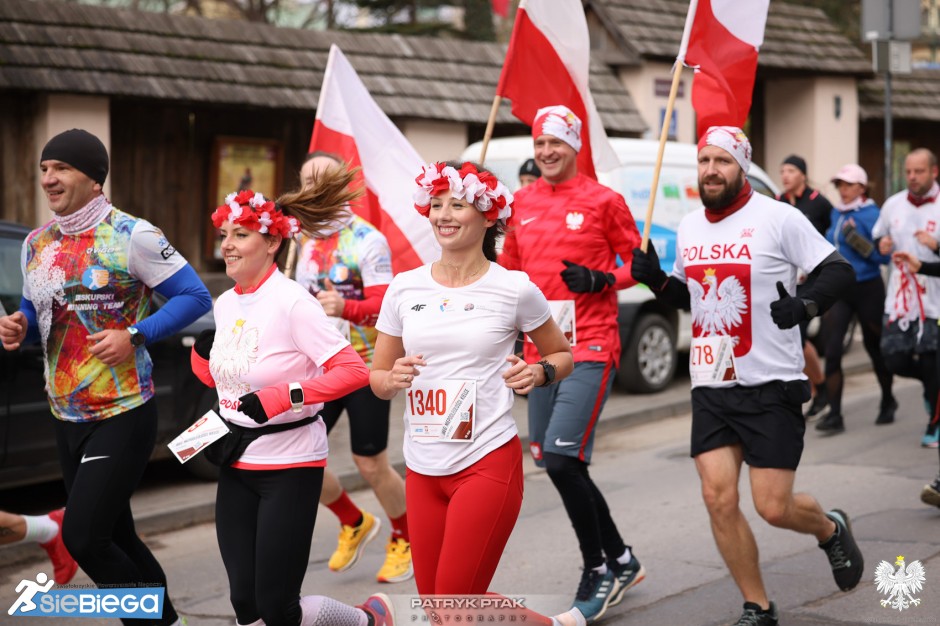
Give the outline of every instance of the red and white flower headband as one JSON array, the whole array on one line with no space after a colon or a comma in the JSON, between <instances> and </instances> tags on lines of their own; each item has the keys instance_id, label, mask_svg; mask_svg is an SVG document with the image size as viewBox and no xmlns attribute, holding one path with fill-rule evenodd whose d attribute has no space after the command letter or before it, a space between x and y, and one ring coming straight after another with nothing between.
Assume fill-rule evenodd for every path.
<instances>
[{"instance_id":1,"label":"red and white flower headband","mask_svg":"<svg viewBox=\"0 0 940 626\"><path fill-rule=\"evenodd\" d=\"M225 204L218 206L211 217L213 224L217 228L227 221L249 230L254 230L264 234L270 234L279 235L284 238L289 238L300 231L300 223L296 218L285 216L273 201L266 199L261 193L257 193L251 190L244 190L239 192L233 192L226 196Z\"/></svg>"},{"instance_id":2,"label":"red and white flower headband","mask_svg":"<svg viewBox=\"0 0 940 626\"><path fill-rule=\"evenodd\" d=\"M479 170L469 162L464 163L459 170L442 162L423 165L422 172L415 180L418 186L413 196L415 208L427 218L430 211L431 198L449 190L455 199L462 199L474 205L489 220L508 220L512 212L513 195L506 186L491 173L485 170Z\"/></svg>"}]
</instances>

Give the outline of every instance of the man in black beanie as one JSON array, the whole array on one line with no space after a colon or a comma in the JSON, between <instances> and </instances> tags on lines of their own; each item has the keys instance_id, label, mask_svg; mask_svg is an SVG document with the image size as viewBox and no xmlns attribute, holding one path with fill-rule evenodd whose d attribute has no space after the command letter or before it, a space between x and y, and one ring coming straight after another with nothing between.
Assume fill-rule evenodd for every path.
<instances>
[{"instance_id":1,"label":"man in black beanie","mask_svg":"<svg viewBox=\"0 0 940 626\"><path fill-rule=\"evenodd\" d=\"M109 169L108 151L98 138L84 130L73 129L52 137L40 155L41 184L54 219L29 234L23 244L23 294L18 312L0 317L0 342L7 351L17 350L21 344L41 341L45 360L45 373L59 456L68 497L61 528L64 546L98 587L167 586L166 576L154 556L137 535L129 502L156 444L157 418L151 359L144 345L176 333L211 308L211 297L191 266L178 254L156 226L113 207L101 191ZM169 625L180 623L168 594L164 595L162 617L146 623ZM149 317L151 289L167 297L166 305Z\"/></svg>"},{"instance_id":2,"label":"man in black beanie","mask_svg":"<svg viewBox=\"0 0 940 626\"><path fill-rule=\"evenodd\" d=\"M530 158L525 161L520 168L518 175L521 188L535 182L542 175L534 159Z\"/></svg>"},{"instance_id":3,"label":"man in black beanie","mask_svg":"<svg viewBox=\"0 0 940 626\"><path fill-rule=\"evenodd\" d=\"M53 137L46 145L43 150L40 161L56 160L67 163L84 174L99 185L103 185L109 171L109 157L105 147L98 137L82 129L71 129Z\"/></svg>"},{"instance_id":4,"label":"man in black beanie","mask_svg":"<svg viewBox=\"0 0 940 626\"><path fill-rule=\"evenodd\" d=\"M791 155L784 160L781 166L781 179L784 190L776 199L790 204L800 210L810 221L818 232L824 237L830 225L832 206L828 199L817 190L810 188L807 184L807 164L801 156ZM799 324L802 339L805 365L804 372L811 381L813 388L813 400L806 414L807 419L820 417L828 404L828 395L826 389L824 372L818 352L813 343L808 340L808 320ZM797 296L804 293L812 286L804 282L797 286Z\"/></svg>"}]
</instances>

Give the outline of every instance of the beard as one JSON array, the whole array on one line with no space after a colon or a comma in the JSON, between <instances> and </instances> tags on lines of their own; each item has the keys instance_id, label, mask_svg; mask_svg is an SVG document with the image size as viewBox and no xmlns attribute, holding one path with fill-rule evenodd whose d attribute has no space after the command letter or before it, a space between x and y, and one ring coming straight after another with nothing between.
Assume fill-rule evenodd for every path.
<instances>
[{"instance_id":1,"label":"beard","mask_svg":"<svg viewBox=\"0 0 940 626\"><path fill-rule=\"evenodd\" d=\"M909 183L908 190L914 195L920 197L926 196L932 188L934 180L931 180L923 184L914 183L912 187Z\"/></svg>"},{"instance_id":2,"label":"beard","mask_svg":"<svg viewBox=\"0 0 940 626\"><path fill-rule=\"evenodd\" d=\"M725 207L732 202L742 189L744 185L745 178L742 170L736 179L729 183L722 177L718 175L714 175L706 179L699 179L699 189L700 199L705 207L711 209L720 209ZM725 186L720 192L712 194L707 193L704 186L705 182L725 182Z\"/></svg>"}]
</instances>

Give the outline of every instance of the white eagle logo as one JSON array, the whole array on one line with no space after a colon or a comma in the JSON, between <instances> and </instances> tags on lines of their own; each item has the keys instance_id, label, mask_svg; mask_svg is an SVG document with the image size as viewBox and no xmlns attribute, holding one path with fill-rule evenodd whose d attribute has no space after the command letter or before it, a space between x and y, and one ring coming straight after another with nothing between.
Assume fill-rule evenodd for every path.
<instances>
[{"instance_id":1,"label":"white eagle logo","mask_svg":"<svg viewBox=\"0 0 940 626\"><path fill-rule=\"evenodd\" d=\"M584 215L578 211L569 212L566 216L566 227L570 230L580 230L584 221Z\"/></svg>"},{"instance_id":2,"label":"white eagle logo","mask_svg":"<svg viewBox=\"0 0 940 626\"><path fill-rule=\"evenodd\" d=\"M742 316L747 310L747 296L744 288L736 276L730 276L718 283L715 269L710 268L705 270L701 285L696 281L689 281L688 285L691 297L693 322L701 328L701 336L720 335L728 335L733 327L740 326L743 320Z\"/></svg>"},{"instance_id":3,"label":"white eagle logo","mask_svg":"<svg viewBox=\"0 0 940 626\"><path fill-rule=\"evenodd\" d=\"M257 328L244 328L245 320L239 319L235 324L229 337L221 336L222 341L215 342L211 352L210 367L214 380L219 388L240 395L250 392L250 386L241 379L249 372L251 364L256 361L259 344L259 332Z\"/></svg>"},{"instance_id":4,"label":"white eagle logo","mask_svg":"<svg viewBox=\"0 0 940 626\"><path fill-rule=\"evenodd\" d=\"M875 569L875 582L879 593L889 594L888 598L880 601L882 607L889 607L900 611L920 604L920 598L914 598L913 594L922 590L925 579L925 568L919 560L912 561L905 567L904 555L897 557L895 564L899 567L896 573L888 561L882 561Z\"/></svg>"}]
</instances>

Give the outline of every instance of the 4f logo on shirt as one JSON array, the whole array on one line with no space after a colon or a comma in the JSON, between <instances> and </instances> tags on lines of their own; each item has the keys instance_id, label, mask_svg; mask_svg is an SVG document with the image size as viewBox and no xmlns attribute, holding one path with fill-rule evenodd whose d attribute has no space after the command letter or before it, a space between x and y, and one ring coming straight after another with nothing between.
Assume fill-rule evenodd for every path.
<instances>
[{"instance_id":1,"label":"4f logo on shirt","mask_svg":"<svg viewBox=\"0 0 940 626\"><path fill-rule=\"evenodd\" d=\"M754 228L743 228L740 237L743 238L749 238L753 237Z\"/></svg>"},{"instance_id":2,"label":"4f logo on shirt","mask_svg":"<svg viewBox=\"0 0 940 626\"><path fill-rule=\"evenodd\" d=\"M418 312L422 311L426 306L426 304L417 304L412 307L411 306L411 310Z\"/></svg>"}]
</instances>

